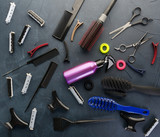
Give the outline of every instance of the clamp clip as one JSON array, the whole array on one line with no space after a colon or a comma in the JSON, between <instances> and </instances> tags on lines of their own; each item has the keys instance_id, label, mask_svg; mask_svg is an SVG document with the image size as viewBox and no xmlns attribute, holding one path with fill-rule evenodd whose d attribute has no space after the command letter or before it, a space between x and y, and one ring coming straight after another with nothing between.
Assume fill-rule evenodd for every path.
<instances>
[{"instance_id":1,"label":"clamp clip","mask_svg":"<svg viewBox=\"0 0 160 137\"><path fill-rule=\"evenodd\" d=\"M153 41L152 43L154 50L154 54L153 59L151 64L153 65L156 59L157 55L157 48L159 44L160 43L156 43L156 45Z\"/></svg>"}]
</instances>

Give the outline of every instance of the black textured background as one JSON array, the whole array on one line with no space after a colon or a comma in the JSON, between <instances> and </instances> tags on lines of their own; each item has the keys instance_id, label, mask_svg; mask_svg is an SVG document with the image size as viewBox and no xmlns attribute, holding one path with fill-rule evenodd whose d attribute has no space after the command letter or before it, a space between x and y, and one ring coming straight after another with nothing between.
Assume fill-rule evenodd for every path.
<instances>
[{"instance_id":1,"label":"black textured background","mask_svg":"<svg viewBox=\"0 0 160 137\"><path fill-rule=\"evenodd\" d=\"M22 129L18 128L14 129L11 133L1 124L0 129L0 137L5 137L9 136L16 137L49 137L53 136L58 137L82 137L86 136L95 137L105 136L112 137L143 137L145 128L150 122L153 116L159 118L160 111L159 106L160 101L158 97L151 96L134 93L128 94L126 98L121 99L113 98L116 102L126 105L130 105L149 109L150 113L145 122L136 125L137 133L128 132L124 130L126 124L123 119L121 119L118 112L112 113L101 112L92 110L87 104L87 100L93 95L107 97L103 91L100 82L104 76L112 76L124 78L136 84L147 85L156 87L160 87L159 79L160 75L159 66L160 68L160 49L158 49L158 56L154 66L150 66L153 55L153 48L151 44L152 40L156 43L159 42L160 30L159 16L160 10L159 8L160 2L159 0L118 0L104 25L104 32L89 53L83 51L78 44L81 38L93 20L96 20L101 14L109 3L111 0L85 0L85 1L76 18L65 40L69 46L71 64L64 64L63 61L65 54L63 43L60 42L52 37L52 34L65 10L70 10L75 0L15 0L16 6L15 12L10 24L6 25L5 21L10 5L8 0L0 0L0 66L0 75L11 69L23 64L30 59L30 58L27 52L35 47L35 43L39 42L41 44L45 42L49 42L49 46L42 49L37 52L34 57L35 57L53 48L57 48L61 54L52 60L58 64L58 68L46 89L40 89L40 90L28 111L24 114L24 110L46 71L49 65L50 61L44 63L37 67L29 65L9 75L13 78L14 93L14 97L9 99L7 91L7 83L5 77L0 77L0 121L3 123L10 121L10 116L9 109L13 107L18 116L29 123L32 108L36 107L38 111L34 131L30 131L29 128ZM114 59L126 59L133 49L128 50L126 53L120 53L114 50L114 47L122 43L131 44L138 41L139 39L147 30L154 37L148 42L140 47L136 55L137 60L134 66L145 69L146 71L145 75L142 77L137 74L127 67L126 67L125 71L119 71L114 67L104 74L104 68L97 71L91 78L93 80L95 87L90 93L83 88L84 79L74 84L77 89L85 101L84 105L80 106L68 90L68 86L65 81L62 72L74 66L89 60L96 60L105 57L99 51L99 45L104 42L106 42L111 46L110 54L116 58ZM155 20L145 27L140 25L130 28L124 32L114 40L111 40L111 36L109 36L109 32L127 22L131 15L132 10L138 6L142 8L142 15ZM90 124L79 126L72 126L62 132L57 132L53 130L53 125L52 121L53 117L60 117L60 116L68 118L72 120L89 119L96 119L113 118L117 119L113 122L98 124ZM68 112L58 111L52 113L48 110L47 105L52 102L51 93L54 89L63 103L67 105L70 109ZM27 15L27 11L31 9L36 12L46 21L44 27L42 28ZM15 53L11 56L8 51L8 36L10 31L15 31L16 35ZM31 29L23 45L20 47L17 42L23 28L27 24L31 25ZM21 92L27 72L33 75L27 94L23 96ZM70 42L70 37L73 29L78 19L84 22L84 24L77 32L73 43ZM158 126L151 135L151 137L159 137L160 126Z\"/></svg>"}]
</instances>

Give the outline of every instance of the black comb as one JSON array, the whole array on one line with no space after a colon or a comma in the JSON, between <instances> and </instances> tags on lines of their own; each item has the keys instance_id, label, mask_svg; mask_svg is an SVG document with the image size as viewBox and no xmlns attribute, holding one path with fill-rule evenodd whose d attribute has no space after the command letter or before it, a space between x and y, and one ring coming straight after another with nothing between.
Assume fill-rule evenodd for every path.
<instances>
[{"instance_id":1,"label":"black comb","mask_svg":"<svg viewBox=\"0 0 160 137\"><path fill-rule=\"evenodd\" d=\"M57 67L57 64L53 62L51 62L42 80L37 89L33 95L28 105L25 110L25 113L29 107L31 104L31 103L35 96L38 92L40 88L46 88L54 73Z\"/></svg>"},{"instance_id":2,"label":"black comb","mask_svg":"<svg viewBox=\"0 0 160 137\"><path fill-rule=\"evenodd\" d=\"M3 76L8 75L10 73L15 71L28 64L34 64L32 65L37 66L54 57L58 55L59 55L59 53L57 49L55 48L51 50L35 58L20 66L14 69L9 71L2 75Z\"/></svg>"},{"instance_id":3,"label":"black comb","mask_svg":"<svg viewBox=\"0 0 160 137\"><path fill-rule=\"evenodd\" d=\"M128 81L123 79L110 77L107 77L103 78L101 82L102 86L105 90L105 94L106 93L112 94L112 91L114 95L122 96L126 95L127 91L135 91L145 94L151 95L155 95L160 96L160 88L157 88L146 86L135 85Z\"/></svg>"},{"instance_id":4,"label":"black comb","mask_svg":"<svg viewBox=\"0 0 160 137\"><path fill-rule=\"evenodd\" d=\"M61 19L53 35L52 36L61 41L63 41L67 33L75 18L82 5L84 1L85 0L75 0L75 2L73 6L72 5L72 10L71 12L66 10L65 10L64 14Z\"/></svg>"}]
</instances>

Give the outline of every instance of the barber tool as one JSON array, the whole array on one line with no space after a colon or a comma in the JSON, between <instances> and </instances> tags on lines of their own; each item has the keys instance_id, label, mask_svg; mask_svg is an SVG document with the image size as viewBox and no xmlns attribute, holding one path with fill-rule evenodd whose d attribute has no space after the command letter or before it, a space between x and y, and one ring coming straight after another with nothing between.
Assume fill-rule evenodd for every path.
<instances>
[{"instance_id":1,"label":"barber tool","mask_svg":"<svg viewBox=\"0 0 160 137\"><path fill-rule=\"evenodd\" d=\"M93 89L94 85L92 81L93 80L86 80L84 83L84 88L89 91Z\"/></svg>"},{"instance_id":2,"label":"barber tool","mask_svg":"<svg viewBox=\"0 0 160 137\"><path fill-rule=\"evenodd\" d=\"M128 68L130 68L134 71L136 72L142 76L143 76L146 71L143 69L139 69L134 67L128 62L125 63L130 67Z\"/></svg>"},{"instance_id":3,"label":"barber tool","mask_svg":"<svg viewBox=\"0 0 160 137\"><path fill-rule=\"evenodd\" d=\"M74 36L77 29L82 25L83 25L83 22L81 22L78 20L77 19L77 23L74 28L72 32L71 38L71 42L73 42Z\"/></svg>"},{"instance_id":4,"label":"barber tool","mask_svg":"<svg viewBox=\"0 0 160 137\"><path fill-rule=\"evenodd\" d=\"M37 113L37 109L35 108L31 110L33 111L32 112L30 120L29 127L30 130L34 130L34 126Z\"/></svg>"},{"instance_id":5,"label":"barber tool","mask_svg":"<svg viewBox=\"0 0 160 137\"><path fill-rule=\"evenodd\" d=\"M116 49L116 46L114 49L123 53L129 48L134 47L135 50L134 51L131 55L129 55L128 59L129 63L133 64L136 60L136 59L135 55L139 47L146 42L152 38L153 37L150 37L144 40L144 39L148 33L149 32L146 32L141 39L137 42L133 44L126 46L125 44L121 44L118 49L117 47Z\"/></svg>"},{"instance_id":6,"label":"barber tool","mask_svg":"<svg viewBox=\"0 0 160 137\"><path fill-rule=\"evenodd\" d=\"M136 22L132 23L132 22L136 17L140 16L141 12L141 8L139 7L135 8L132 12L132 17L130 19L124 26L120 27L117 29L109 33L110 35L114 33L119 32L114 36L111 38L113 39L123 32L125 30L130 27L140 24L144 26L148 24L150 20L151 19L149 19L145 17L140 20L139 20Z\"/></svg>"},{"instance_id":7,"label":"barber tool","mask_svg":"<svg viewBox=\"0 0 160 137\"><path fill-rule=\"evenodd\" d=\"M21 68L26 65L30 64L34 64L32 65L37 66L50 59L58 55L59 53L57 49L55 48L51 50L33 59L18 67L12 70L11 70L1 76L9 75L8 74L17 70Z\"/></svg>"},{"instance_id":8,"label":"barber tool","mask_svg":"<svg viewBox=\"0 0 160 137\"><path fill-rule=\"evenodd\" d=\"M63 42L65 48L66 54L66 55L63 62L66 63L70 63L69 56L69 52L67 43L64 41Z\"/></svg>"},{"instance_id":9,"label":"barber tool","mask_svg":"<svg viewBox=\"0 0 160 137\"><path fill-rule=\"evenodd\" d=\"M64 14L61 19L55 31L54 30L54 34L52 36L61 41L63 41L66 35L74 20L84 1L85 0L75 0L73 7L72 5L72 10L71 12L66 10L65 9Z\"/></svg>"},{"instance_id":10,"label":"barber tool","mask_svg":"<svg viewBox=\"0 0 160 137\"><path fill-rule=\"evenodd\" d=\"M10 2L10 7L8 13L8 14L5 21L7 25L9 23L10 23L11 20L15 9L16 5L14 2Z\"/></svg>"},{"instance_id":11,"label":"barber tool","mask_svg":"<svg viewBox=\"0 0 160 137\"><path fill-rule=\"evenodd\" d=\"M29 123L25 122L18 117L13 108L11 108L10 111L11 117L11 121L10 122L6 122L5 124L8 129L12 130L12 129L16 127L14 126L18 126L25 127L29 125L27 124Z\"/></svg>"},{"instance_id":12,"label":"barber tool","mask_svg":"<svg viewBox=\"0 0 160 137\"><path fill-rule=\"evenodd\" d=\"M8 95L11 99L13 96L13 82L11 77L6 77L7 81L8 89Z\"/></svg>"},{"instance_id":13,"label":"barber tool","mask_svg":"<svg viewBox=\"0 0 160 137\"><path fill-rule=\"evenodd\" d=\"M126 112L131 113L138 114L146 116L150 115L149 114L149 110L145 109L138 108L130 106L124 106L117 103L113 100L108 98L100 97L98 97L94 96L96 97L91 97L88 101L88 105L93 108L97 110L97 109L101 110L110 111L108 112L113 112L117 110Z\"/></svg>"},{"instance_id":14,"label":"barber tool","mask_svg":"<svg viewBox=\"0 0 160 137\"><path fill-rule=\"evenodd\" d=\"M137 116L135 117L136 116L132 117L134 116L129 116L129 113L120 112L120 116L127 122L127 128L126 126L125 130L133 131L131 132L136 132L135 126L138 122L142 122L146 120L145 119L144 117L140 117L138 118Z\"/></svg>"},{"instance_id":15,"label":"barber tool","mask_svg":"<svg viewBox=\"0 0 160 137\"><path fill-rule=\"evenodd\" d=\"M36 90L33 95L30 101L29 102L29 103L26 108L25 111L26 112L29 107L30 107L31 103L38 92L40 88L46 88L48 85L57 67L57 64L53 62L51 62L44 76Z\"/></svg>"},{"instance_id":16,"label":"barber tool","mask_svg":"<svg viewBox=\"0 0 160 137\"><path fill-rule=\"evenodd\" d=\"M155 62L157 55L157 50L159 43L156 43L156 45L153 41L152 43L154 50L154 54L153 59L151 64L153 65Z\"/></svg>"},{"instance_id":17,"label":"barber tool","mask_svg":"<svg viewBox=\"0 0 160 137\"><path fill-rule=\"evenodd\" d=\"M113 57L108 55L108 57L107 55L104 59L100 59L94 62L95 61L89 61L79 65L63 72L63 74L65 78L67 83L70 84L71 84L79 80L89 76L95 73L97 69L103 67L106 63L107 65L106 69L110 69L114 64L114 62L115 62Z\"/></svg>"},{"instance_id":18,"label":"barber tool","mask_svg":"<svg viewBox=\"0 0 160 137\"><path fill-rule=\"evenodd\" d=\"M118 70L124 70L126 68L126 64L124 60L119 60L116 62L116 66Z\"/></svg>"},{"instance_id":19,"label":"barber tool","mask_svg":"<svg viewBox=\"0 0 160 137\"><path fill-rule=\"evenodd\" d=\"M32 10L28 10L28 15L33 19L42 27L45 23L45 21L33 11Z\"/></svg>"},{"instance_id":20,"label":"barber tool","mask_svg":"<svg viewBox=\"0 0 160 137\"><path fill-rule=\"evenodd\" d=\"M110 48L108 44L107 43L103 43L100 45L100 49L101 53L106 54L109 52Z\"/></svg>"},{"instance_id":21,"label":"barber tool","mask_svg":"<svg viewBox=\"0 0 160 137\"><path fill-rule=\"evenodd\" d=\"M52 95L53 100L51 104L48 104L48 109L52 112L53 112L58 109L60 109L67 110L68 112L69 108L61 102L57 95L56 91L54 91L53 90Z\"/></svg>"},{"instance_id":22,"label":"barber tool","mask_svg":"<svg viewBox=\"0 0 160 137\"><path fill-rule=\"evenodd\" d=\"M19 36L18 44L21 45L23 44L26 37L28 33L31 28L31 26L29 25L25 25L25 26L22 32L20 38Z\"/></svg>"},{"instance_id":23,"label":"barber tool","mask_svg":"<svg viewBox=\"0 0 160 137\"><path fill-rule=\"evenodd\" d=\"M101 83L103 87L104 88L106 93L109 92L107 93L112 93L112 91L114 92L121 93L125 95L126 95L126 93L134 91L145 94L149 95L153 95L158 96L160 95L160 88L157 88L146 86L135 85L128 81L123 79L110 77L106 77L102 79Z\"/></svg>"},{"instance_id":24,"label":"barber tool","mask_svg":"<svg viewBox=\"0 0 160 137\"><path fill-rule=\"evenodd\" d=\"M11 31L9 34L9 52L12 54L14 52L14 48L15 38L15 32Z\"/></svg>"},{"instance_id":25,"label":"barber tool","mask_svg":"<svg viewBox=\"0 0 160 137\"><path fill-rule=\"evenodd\" d=\"M78 125L76 124L80 125L79 124L94 123L107 122L114 120L113 119L109 119L95 120L86 120L72 121L68 119L59 117L55 118L53 118L53 123L55 132L56 131L62 131L68 127L68 126L73 125Z\"/></svg>"},{"instance_id":26,"label":"barber tool","mask_svg":"<svg viewBox=\"0 0 160 137\"><path fill-rule=\"evenodd\" d=\"M23 87L21 92L22 94L26 94L30 83L32 77L31 73L26 73L27 77L26 75L26 79Z\"/></svg>"},{"instance_id":27,"label":"barber tool","mask_svg":"<svg viewBox=\"0 0 160 137\"><path fill-rule=\"evenodd\" d=\"M82 48L87 50L90 51L93 46L98 39L102 32L103 32L104 28L103 27L102 28L103 24L107 18L108 15L115 4L117 0L112 0L108 7L106 9L103 13L99 18L97 21L93 21L91 25L87 31L84 35L79 43L79 44Z\"/></svg>"},{"instance_id":28,"label":"barber tool","mask_svg":"<svg viewBox=\"0 0 160 137\"><path fill-rule=\"evenodd\" d=\"M68 91L69 89L79 104L83 105L84 101L84 100L81 96L77 90L74 86L69 86Z\"/></svg>"},{"instance_id":29,"label":"barber tool","mask_svg":"<svg viewBox=\"0 0 160 137\"><path fill-rule=\"evenodd\" d=\"M149 129L146 130L145 135L145 136L149 136L151 133L159 123L159 119L155 118L152 124L149 128Z\"/></svg>"},{"instance_id":30,"label":"barber tool","mask_svg":"<svg viewBox=\"0 0 160 137\"><path fill-rule=\"evenodd\" d=\"M37 50L43 47L48 46L48 43L43 43L45 44L42 44L38 46L30 51L26 52L31 55L29 56L32 57Z\"/></svg>"}]
</instances>

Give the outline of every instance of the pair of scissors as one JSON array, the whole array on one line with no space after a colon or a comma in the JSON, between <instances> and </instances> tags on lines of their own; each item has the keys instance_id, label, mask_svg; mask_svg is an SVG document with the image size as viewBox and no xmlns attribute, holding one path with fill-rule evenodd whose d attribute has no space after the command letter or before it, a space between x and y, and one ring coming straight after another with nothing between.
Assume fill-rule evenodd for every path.
<instances>
[{"instance_id":1,"label":"pair of scissors","mask_svg":"<svg viewBox=\"0 0 160 137\"><path fill-rule=\"evenodd\" d=\"M119 32L114 36L111 38L113 39L123 32L125 30L130 27L140 24L145 26L146 25L147 25L150 20L151 19L149 19L145 17L140 20L139 20L136 22L132 23L132 22L135 18L141 14L141 9L142 8L139 7L135 8L132 12L132 16L128 22L124 25L121 27L120 27L117 29L109 33L110 35L114 33Z\"/></svg>"},{"instance_id":2,"label":"pair of scissors","mask_svg":"<svg viewBox=\"0 0 160 137\"><path fill-rule=\"evenodd\" d=\"M136 61L135 55L140 45L144 44L146 42L152 38L153 37L150 37L144 40L144 39L148 33L147 31L142 38L137 42L133 44L126 46L128 45L122 44L118 47L120 48L114 48L114 49L119 51L123 53L129 48L134 47L135 49L133 53L134 54L131 54L128 58L128 62L132 64Z\"/></svg>"}]
</instances>

